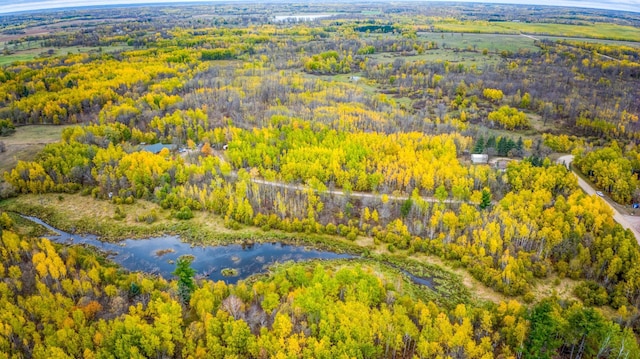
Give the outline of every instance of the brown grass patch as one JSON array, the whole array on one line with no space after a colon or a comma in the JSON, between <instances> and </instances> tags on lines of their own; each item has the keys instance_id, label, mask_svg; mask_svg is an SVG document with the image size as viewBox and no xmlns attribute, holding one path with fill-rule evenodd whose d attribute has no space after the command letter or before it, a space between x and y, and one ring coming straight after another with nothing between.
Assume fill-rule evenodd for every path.
<instances>
[{"instance_id":1,"label":"brown grass patch","mask_svg":"<svg viewBox=\"0 0 640 359\"><path fill-rule=\"evenodd\" d=\"M44 148L46 144L57 142L61 139L61 133L67 126L41 125L34 125L32 126L25 126L16 128L16 132L10 136L4 137L0 137L0 141L4 142L6 146L6 151L0 154L0 176L6 171L10 170L16 165L19 160L26 161L33 160L38 153Z\"/></svg>"}]
</instances>

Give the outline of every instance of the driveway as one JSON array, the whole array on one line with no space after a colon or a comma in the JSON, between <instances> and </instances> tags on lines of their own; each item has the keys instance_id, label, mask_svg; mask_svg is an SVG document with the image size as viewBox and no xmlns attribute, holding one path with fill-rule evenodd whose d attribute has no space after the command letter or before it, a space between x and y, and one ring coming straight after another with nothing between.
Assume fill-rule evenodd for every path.
<instances>
[{"instance_id":1,"label":"driveway","mask_svg":"<svg viewBox=\"0 0 640 359\"><path fill-rule=\"evenodd\" d=\"M640 223L640 218L632 216L625 215L621 213L613 206L606 200L602 199L611 209L613 213L613 217L615 221L622 225L622 227L626 229L630 229L634 234L639 244L640 242L640 233L638 230L638 226ZM596 191L593 187L574 172L570 165L572 163L574 156L572 155L566 155L559 158L556 163L568 165L575 177L577 178L579 186L583 189L583 191L590 195L596 195Z\"/></svg>"}]
</instances>

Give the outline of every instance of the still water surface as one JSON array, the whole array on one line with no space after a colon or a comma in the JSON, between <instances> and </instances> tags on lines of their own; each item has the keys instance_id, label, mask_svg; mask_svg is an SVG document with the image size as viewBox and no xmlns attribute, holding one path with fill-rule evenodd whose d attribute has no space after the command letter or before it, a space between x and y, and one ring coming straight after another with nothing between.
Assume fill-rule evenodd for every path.
<instances>
[{"instance_id":1,"label":"still water surface","mask_svg":"<svg viewBox=\"0 0 640 359\"><path fill-rule=\"evenodd\" d=\"M43 226L58 235L47 236L51 240L59 243L70 244L87 244L107 253L107 257L127 269L133 271L142 271L154 274L158 274L168 279L172 278L172 273L175 269L175 262L181 255L190 255L194 257L192 268L196 271L197 275L204 276L214 281L223 280L228 283L233 283L257 273L265 272L267 267L277 262L298 261L313 259L335 259L354 258L354 255L337 253L313 249L304 246L290 245L279 243L257 243L249 245L241 245L237 244L209 246L197 246L182 242L178 236L164 236L145 239L129 239L114 243L100 241L96 235L84 235L67 233L51 226L36 217L23 217ZM224 277L220 271L225 268L231 268L239 271L237 276Z\"/></svg>"},{"instance_id":2,"label":"still water surface","mask_svg":"<svg viewBox=\"0 0 640 359\"><path fill-rule=\"evenodd\" d=\"M85 244L96 248L107 254L107 257L130 271L142 271L153 274L157 274L169 279L173 277L172 273L175 269L175 262L181 255L190 255L194 257L192 268L196 271L196 275L205 277L214 281L222 280L228 283L233 284L254 274L265 272L269 266L277 262L294 261L300 261L312 259L336 259L357 258L353 255L337 253L309 248L304 246L290 245L279 243L258 243L247 245L234 244L224 245L198 246L182 242L178 236L163 236L144 239L129 239L114 243L100 241L97 236L89 234L73 234L62 231L49 225L36 217L22 216L25 218L43 226L57 235L47 236L52 241L65 244ZM395 268L406 275L415 283L435 289L433 278L418 277L400 268ZM226 268L236 269L237 275L232 276L223 276L221 270Z\"/></svg>"}]
</instances>

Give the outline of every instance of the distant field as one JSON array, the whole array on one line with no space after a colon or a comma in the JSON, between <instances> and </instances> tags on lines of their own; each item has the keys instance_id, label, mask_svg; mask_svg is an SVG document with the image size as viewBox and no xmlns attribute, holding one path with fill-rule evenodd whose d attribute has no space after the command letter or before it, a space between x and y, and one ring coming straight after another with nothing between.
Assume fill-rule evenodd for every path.
<instances>
[{"instance_id":1,"label":"distant field","mask_svg":"<svg viewBox=\"0 0 640 359\"><path fill-rule=\"evenodd\" d=\"M69 126L37 125L30 126L18 127L13 135L6 137L0 137L0 141L4 142L6 146L6 152L0 154L0 176L6 171L11 170L17 164L18 160L28 161L33 160L36 154L43 149L46 144L56 142L60 140L63 129Z\"/></svg>"},{"instance_id":2,"label":"distant field","mask_svg":"<svg viewBox=\"0 0 640 359\"><path fill-rule=\"evenodd\" d=\"M41 51L37 50L30 50L8 55L4 55L0 56L0 66L8 65L14 62L21 61L27 61L32 60L38 56Z\"/></svg>"},{"instance_id":3,"label":"distant field","mask_svg":"<svg viewBox=\"0 0 640 359\"><path fill-rule=\"evenodd\" d=\"M509 34L515 34L522 33L544 35L568 37L580 37L604 39L640 42L640 28L611 24L602 23L587 25L579 25L536 23L506 22L468 21L443 21L434 23L433 27L437 30L448 32L492 33Z\"/></svg>"},{"instance_id":4,"label":"distant field","mask_svg":"<svg viewBox=\"0 0 640 359\"><path fill-rule=\"evenodd\" d=\"M626 46L640 48L640 41L636 42L628 41L610 40L600 39L594 39L575 37L569 37L547 36L536 36L537 38L550 40L551 41L565 40L572 41L576 41L588 43L594 43L611 45Z\"/></svg>"},{"instance_id":5,"label":"distant field","mask_svg":"<svg viewBox=\"0 0 640 359\"><path fill-rule=\"evenodd\" d=\"M45 53L49 50L53 50L53 54L46 57L52 57L65 55L69 53L82 53L95 52L99 51L100 47L89 47L75 46L73 47L64 47L60 48L40 47L31 48L26 50L21 50L17 51L13 54L0 56L0 66L7 65L17 61L29 61L38 58L43 53ZM101 47L102 51L106 53L130 49L133 48L122 44L122 46L107 46Z\"/></svg>"},{"instance_id":6,"label":"distant field","mask_svg":"<svg viewBox=\"0 0 640 359\"><path fill-rule=\"evenodd\" d=\"M448 48L459 48L463 49L470 48L479 51L487 49L491 52L496 52L507 51L516 52L521 49L532 51L537 51L540 49L534 45L534 40L520 35L479 34L475 33L440 33L424 32L418 34L420 39L435 42L441 48L445 43Z\"/></svg>"},{"instance_id":7,"label":"distant field","mask_svg":"<svg viewBox=\"0 0 640 359\"><path fill-rule=\"evenodd\" d=\"M417 61L426 61L430 62L443 61L441 62L448 61L451 65L462 64L467 66L476 65L480 67L485 64L495 64L503 59L496 53L490 53L484 56L479 48L477 52L469 51L461 51L457 52L450 49L437 49L435 50L426 50L423 54L406 56L398 53L380 53L369 56L374 60L384 63L391 63L397 59L401 59L408 62Z\"/></svg>"}]
</instances>

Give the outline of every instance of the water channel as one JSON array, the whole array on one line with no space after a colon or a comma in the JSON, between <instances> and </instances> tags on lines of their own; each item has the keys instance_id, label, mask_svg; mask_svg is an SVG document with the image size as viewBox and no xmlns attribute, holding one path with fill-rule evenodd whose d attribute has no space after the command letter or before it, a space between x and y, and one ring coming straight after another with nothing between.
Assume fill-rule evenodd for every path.
<instances>
[{"instance_id":1,"label":"water channel","mask_svg":"<svg viewBox=\"0 0 640 359\"><path fill-rule=\"evenodd\" d=\"M109 259L131 271L143 271L148 273L160 275L168 279L172 278L172 273L175 269L175 262L180 256L187 255L193 256L192 268L196 271L197 275L216 281L221 280L231 284L255 274L265 272L268 267L277 262L294 261L300 261L312 259L345 259L358 257L351 254L343 254L296 245L289 245L281 243L257 243L246 245L237 244L202 246L194 245L181 241L179 237L174 235L155 237L144 239L128 239L114 243L99 240L98 236L87 234L73 234L62 231L49 225L36 217L24 216L23 217L44 227L55 234L47 236L51 241L64 244L82 244L94 247L106 254ZM397 268L410 278L413 282L434 289L433 279L418 277L404 270ZM222 276L222 270L227 268L237 271L231 276Z\"/></svg>"}]
</instances>

